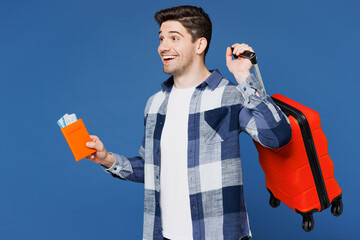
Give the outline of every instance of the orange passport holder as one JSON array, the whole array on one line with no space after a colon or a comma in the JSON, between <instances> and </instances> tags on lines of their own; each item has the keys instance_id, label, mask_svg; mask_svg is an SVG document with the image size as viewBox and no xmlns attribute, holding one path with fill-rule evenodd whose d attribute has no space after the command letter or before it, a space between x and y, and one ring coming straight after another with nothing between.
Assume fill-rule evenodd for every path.
<instances>
[{"instance_id":1,"label":"orange passport holder","mask_svg":"<svg viewBox=\"0 0 360 240\"><path fill-rule=\"evenodd\" d=\"M69 125L62 128L61 129L62 132L75 158L77 162L78 161L95 152L97 151L94 149L89 148L86 146L86 142L91 142L91 139L85 126L81 118L75 122Z\"/></svg>"}]
</instances>

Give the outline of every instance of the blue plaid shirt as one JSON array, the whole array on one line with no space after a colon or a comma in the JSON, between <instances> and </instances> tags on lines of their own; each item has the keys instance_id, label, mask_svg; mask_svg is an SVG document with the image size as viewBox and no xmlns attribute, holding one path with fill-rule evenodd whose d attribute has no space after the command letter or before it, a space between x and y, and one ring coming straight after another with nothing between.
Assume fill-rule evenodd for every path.
<instances>
[{"instance_id":1,"label":"blue plaid shirt","mask_svg":"<svg viewBox=\"0 0 360 240\"><path fill-rule=\"evenodd\" d=\"M240 157L239 132L244 131L264 146L272 148L278 148L288 143L291 137L291 129L287 118L272 101L254 75L249 76L242 84L236 85L224 78L216 69L206 80L197 86L191 98L188 125L188 155L187 155L189 194L194 239L217 239L240 239L251 236L243 192L242 170ZM116 160L115 165L105 170L115 177L126 180L145 183L143 239L162 240L161 208L159 203L161 158L160 153L160 139L165 120L168 100L173 84L173 78L171 77L162 84L162 90L150 97L146 105L144 115L144 138L138 156L129 158L113 153ZM260 97L255 94L256 89Z\"/></svg>"}]
</instances>

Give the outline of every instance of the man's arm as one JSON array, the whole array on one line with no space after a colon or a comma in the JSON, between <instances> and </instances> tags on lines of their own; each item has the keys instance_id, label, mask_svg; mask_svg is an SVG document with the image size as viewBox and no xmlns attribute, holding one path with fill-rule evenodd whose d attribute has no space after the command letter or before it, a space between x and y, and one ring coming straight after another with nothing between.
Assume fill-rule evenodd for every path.
<instances>
[{"instance_id":1,"label":"man's arm","mask_svg":"<svg viewBox=\"0 0 360 240\"><path fill-rule=\"evenodd\" d=\"M245 44L233 44L233 51L228 47L226 54L226 60L230 73L231 71L239 84L237 87L244 99L243 103L243 107L240 111L239 115L240 129L248 133L254 140L267 147L272 148L279 148L287 144L291 138L291 127L287 118L266 93L264 88L250 71L252 64L249 60L244 58L232 59L232 54L239 55L245 51L249 51L254 52L252 48Z\"/></svg>"},{"instance_id":2,"label":"man's arm","mask_svg":"<svg viewBox=\"0 0 360 240\"><path fill-rule=\"evenodd\" d=\"M287 144L291 138L291 127L286 116L273 101L270 96L266 95L265 91L254 75L250 75L243 83L238 85L237 87L244 98L243 107L240 111L239 116L240 129L248 133L252 138L263 146L275 149L279 148ZM260 96L254 93L257 91Z\"/></svg>"}]
</instances>

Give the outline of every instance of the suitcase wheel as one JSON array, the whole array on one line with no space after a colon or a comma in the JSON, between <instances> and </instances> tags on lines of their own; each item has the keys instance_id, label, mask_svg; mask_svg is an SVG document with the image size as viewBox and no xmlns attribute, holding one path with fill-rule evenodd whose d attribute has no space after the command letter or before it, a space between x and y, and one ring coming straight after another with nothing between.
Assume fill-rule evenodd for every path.
<instances>
[{"instance_id":1,"label":"suitcase wheel","mask_svg":"<svg viewBox=\"0 0 360 240\"><path fill-rule=\"evenodd\" d=\"M333 202L331 207L331 211L334 216L340 216L342 214L343 210L343 204L341 198Z\"/></svg>"},{"instance_id":2,"label":"suitcase wheel","mask_svg":"<svg viewBox=\"0 0 360 240\"><path fill-rule=\"evenodd\" d=\"M270 194L269 205L270 203L271 207L276 208L280 205L280 200L275 197L272 192L268 189L267 190L268 190Z\"/></svg>"},{"instance_id":3,"label":"suitcase wheel","mask_svg":"<svg viewBox=\"0 0 360 240\"><path fill-rule=\"evenodd\" d=\"M269 204L274 208L277 208L280 204L280 200L276 198L272 195L271 195L269 200Z\"/></svg>"},{"instance_id":4,"label":"suitcase wheel","mask_svg":"<svg viewBox=\"0 0 360 240\"><path fill-rule=\"evenodd\" d=\"M309 231L313 230L314 226L314 222L313 215L311 214L307 214L309 215L304 215L303 218L302 228L307 232L311 232Z\"/></svg>"}]
</instances>

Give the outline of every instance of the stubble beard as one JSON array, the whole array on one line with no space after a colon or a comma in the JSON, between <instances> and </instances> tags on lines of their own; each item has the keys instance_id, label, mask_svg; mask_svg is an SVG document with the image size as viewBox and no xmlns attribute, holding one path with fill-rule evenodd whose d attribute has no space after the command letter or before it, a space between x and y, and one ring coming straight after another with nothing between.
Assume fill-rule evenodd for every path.
<instances>
[{"instance_id":1,"label":"stubble beard","mask_svg":"<svg viewBox=\"0 0 360 240\"><path fill-rule=\"evenodd\" d=\"M190 60L183 64L179 63L178 64L171 66L166 66L164 63L163 68L164 73L175 76L178 75L179 75L186 71L186 69L190 67L193 61L192 59L188 59Z\"/></svg>"},{"instance_id":2,"label":"stubble beard","mask_svg":"<svg viewBox=\"0 0 360 240\"><path fill-rule=\"evenodd\" d=\"M164 64L163 69L164 73L171 75L177 75L181 73L184 69L184 67L182 66L178 66L180 67L175 66L171 68L172 67L166 66Z\"/></svg>"}]
</instances>

